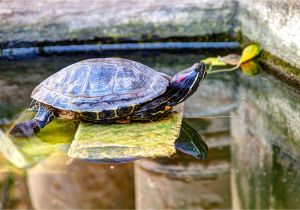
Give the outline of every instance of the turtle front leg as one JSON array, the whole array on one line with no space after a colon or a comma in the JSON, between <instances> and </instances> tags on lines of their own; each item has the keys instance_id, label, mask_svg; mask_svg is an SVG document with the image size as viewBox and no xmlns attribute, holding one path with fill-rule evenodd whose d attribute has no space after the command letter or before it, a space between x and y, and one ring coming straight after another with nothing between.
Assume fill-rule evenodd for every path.
<instances>
[{"instance_id":1,"label":"turtle front leg","mask_svg":"<svg viewBox=\"0 0 300 210\"><path fill-rule=\"evenodd\" d=\"M39 132L41 128L45 127L49 122L51 122L55 115L54 114L54 110L50 106L43 104L39 104L38 110L36 115L35 115L34 119L16 124L12 129L11 128L10 134L17 137L17 136L22 137L27 137L31 136L35 133Z\"/></svg>"},{"instance_id":2,"label":"turtle front leg","mask_svg":"<svg viewBox=\"0 0 300 210\"><path fill-rule=\"evenodd\" d=\"M137 121L144 121L157 120L162 117L167 115L167 114L171 112L172 108L172 106L168 106L164 104L159 104L161 105L149 107L147 106L135 112L132 117L132 120Z\"/></svg>"}]
</instances>

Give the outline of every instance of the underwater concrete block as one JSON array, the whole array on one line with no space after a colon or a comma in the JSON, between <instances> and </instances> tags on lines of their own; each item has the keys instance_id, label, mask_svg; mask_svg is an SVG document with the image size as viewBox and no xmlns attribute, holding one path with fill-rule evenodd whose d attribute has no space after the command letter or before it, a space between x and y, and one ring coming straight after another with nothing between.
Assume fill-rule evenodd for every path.
<instances>
[{"instance_id":1,"label":"underwater concrete block","mask_svg":"<svg viewBox=\"0 0 300 210\"><path fill-rule=\"evenodd\" d=\"M135 169L135 200L137 209L226 209L231 208L230 175L229 147L226 149L228 150L221 155L219 150L209 151L209 157L208 161L204 161L192 159L184 155L178 155L176 159L143 160L139 160L134 163Z\"/></svg>"},{"instance_id":2,"label":"underwater concrete block","mask_svg":"<svg viewBox=\"0 0 300 210\"><path fill-rule=\"evenodd\" d=\"M134 208L134 195L133 172L133 163L112 165L106 164L97 164L81 160L71 159L62 153L54 153L43 162L28 170L27 183L33 208L38 209L130 209Z\"/></svg>"}]
</instances>

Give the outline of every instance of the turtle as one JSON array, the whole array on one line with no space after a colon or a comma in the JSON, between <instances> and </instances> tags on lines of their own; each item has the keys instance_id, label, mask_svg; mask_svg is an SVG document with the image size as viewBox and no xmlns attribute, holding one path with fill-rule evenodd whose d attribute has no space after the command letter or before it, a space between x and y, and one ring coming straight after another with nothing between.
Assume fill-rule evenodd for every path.
<instances>
[{"instance_id":1,"label":"turtle","mask_svg":"<svg viewBox=\"0 0 300 210\"><path fill-rule=\"evenodd\" d=\"M32 92L31 96L33 100L29 109L36 111L35 117L31 120L19 123L14 126L10 133L16 136L30 136L39 131L49 123L55 117L59 117L76 118L85 121L101 123L130 123L134 121L146 121L157 120L171 112L172 107L184 101L194 93L207 75L205 64L201 62L195 64L188 68L177 73L172 77L160 72L156 71L149 67L136 61L120 58L94 58L77 62L62 69L46 79L37 86Z\"/></svg>"}]
</instances>

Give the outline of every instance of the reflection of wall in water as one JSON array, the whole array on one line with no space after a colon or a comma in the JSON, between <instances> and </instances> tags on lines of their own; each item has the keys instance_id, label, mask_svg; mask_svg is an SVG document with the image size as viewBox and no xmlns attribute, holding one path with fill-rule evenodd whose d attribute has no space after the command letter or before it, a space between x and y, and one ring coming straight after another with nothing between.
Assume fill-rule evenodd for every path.
<instances>
[{"instance_id":1,"label":"reflection of wall in water","mask_svg":"<svg viewBox=\"0 0 300 210\"><path fill-rule=\"evenodd\" d=\"M232 168L231 172L232 180L233 204L233 208L298 208L300 204L299 199L294 199L300 196L300 173L299 169L300 164L299 160L300 138L299 128L300 122L300 115L299 92L264 74L251 78L241 78L240 93L240 97L244 99L240 102L240 106L235 114L240 116L240 118L231 118L231 130L233 142L232 147Z\"/></svg>"}]
</instances>

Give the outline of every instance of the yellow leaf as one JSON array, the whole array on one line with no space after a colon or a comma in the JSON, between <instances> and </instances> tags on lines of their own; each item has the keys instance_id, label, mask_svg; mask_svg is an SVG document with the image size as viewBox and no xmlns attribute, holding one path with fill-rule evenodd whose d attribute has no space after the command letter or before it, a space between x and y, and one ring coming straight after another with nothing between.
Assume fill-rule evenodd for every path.
<instances>
[{"instance_id":1,"label":"yellow leaf","mask_svg":"<svg viewBox=\"0 0 300 210\"><path fill-rule=\"evenodd\" d=\"M240 58L240 63L243 63L252 59L257 56L261 52L261 48L257 45L255 44L251 44L253 45L250 45L245 48L244 49L242 53L241 60Z\"/></svg>"},{"instance_id":2,"label":"yellow leaf","mask_svg":"<svg viewBox=\"0 0 300 210\"><path fill-rule=\"evenodd\" d=\"M249 61L241 64L241 66L242 72L248 76L253 76L259 73L259 69L260 69L259 65L256 61L252 60Z\"/></svg>"},{"instance_id":3,"label":"yellow leaf","mask_svg":"<svg viewBox=\"0 0 300 210\"><path fill-rule=\"evenodd\" d=\"M210 57L209 58L203 59L202 62L204 62L206 64L216 66L226 66L227 64L219 59L220 58Z\"/></svg>"}]
</instances>

